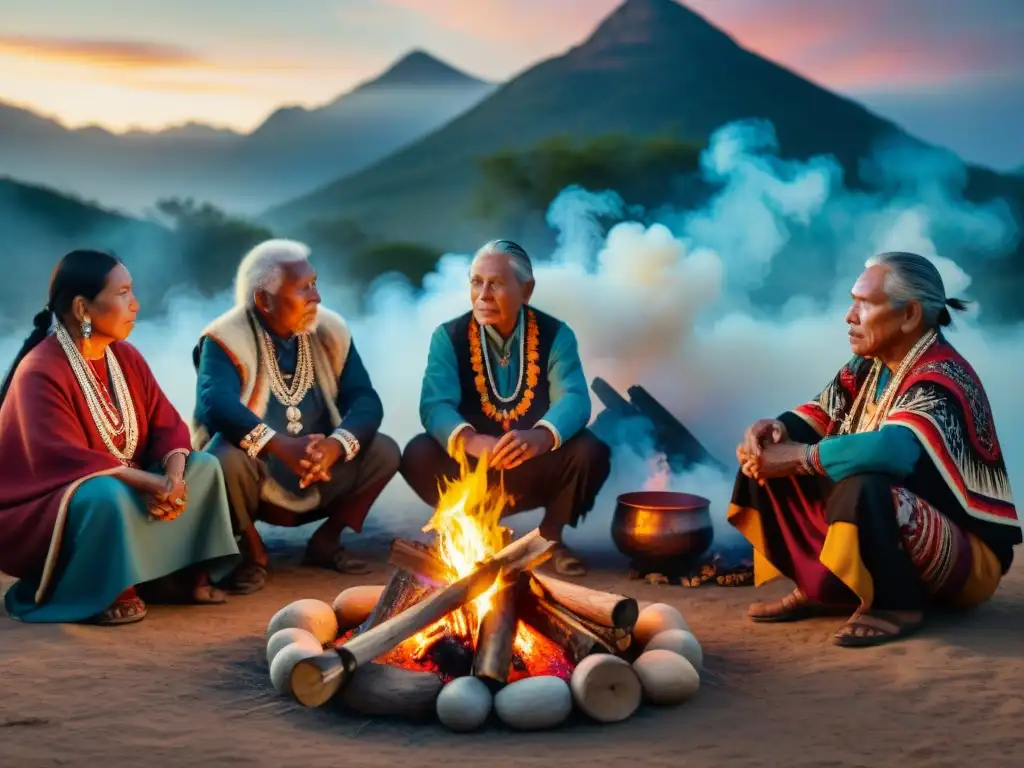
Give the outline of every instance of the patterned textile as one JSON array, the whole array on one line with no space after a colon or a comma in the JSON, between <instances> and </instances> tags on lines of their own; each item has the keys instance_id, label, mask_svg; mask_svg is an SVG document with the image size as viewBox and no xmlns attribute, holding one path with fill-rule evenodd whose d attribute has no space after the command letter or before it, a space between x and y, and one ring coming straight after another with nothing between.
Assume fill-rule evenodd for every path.
<instances>
[{"instance_id":1,"label":"patterned textile","mask_svg":"<svg viewBox=\"0 0 1024 768\"><path fill-rule=\"evenodd\" d=\"M903 487L894 485L892 492L902 543L915 567L919 571L922 585L929 596L936 598L954 597L961 591L969 573L972 553L968 534L956 526L932 505Z\"/></svg>"},{"instance_id":2,"label":"patterned textile","mask_svg":"<svg viewBox=\"0 0 1024 768\"><path fill-rule=\"evenodd\" d=\"M990 405L984 389L972 367L940 334L901 383L895 399L881 426L902 425L914 432L952 493L971 516L986 522L1020 527L1002 452L996 432ZM872 360L854 356L815 400L798 407L793 411L825 438L837 435L871 369Z\"/></svg>"}]
</instances>

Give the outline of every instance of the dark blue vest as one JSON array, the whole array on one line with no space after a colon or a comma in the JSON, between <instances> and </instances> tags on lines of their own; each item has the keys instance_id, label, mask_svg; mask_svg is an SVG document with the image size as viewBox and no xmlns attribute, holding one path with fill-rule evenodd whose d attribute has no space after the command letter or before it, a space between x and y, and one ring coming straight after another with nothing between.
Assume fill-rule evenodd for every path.
<instances>
[{"instance_id":1,"label":"dark blue vest","mask_svg":"<svg viewBox=\"0 0 1024 768\"><path fill-rule=\"evenodd\" d=\"M477 374L472 367L470 333L480 334L480 328L472 319L472 311L467 313L448 322L443 325L451 340L457 357L461 398L458 410L463 417L478 433L496 436L504 434L505 430L501 422L487 416L484 412L480 394L475 383ZM523 430L532 428L547 412L550 406L550 391L548 377L548 365L553 342L562 322L531 307L526 306L527 313L533 312L538 328L538 359L536 363L540 370L536 386L532 389L533 397L528 408L523 415L510 421L509 430ZM500 410L513 410L520 404L527 389L527 378L524 370L523 383L515 400L505 403L500 401L486 373L486 366L481 362L484 383L490 402ZM528 332L528 322L524 322L521 332L525 337ZM492 366L497 364L495 356L491 355ZM529 365L528 359L523 359L523 365ZM485 338L480 344L488 343ZM529 350L524 350L524 358Z\"/></svg>"}]
</instances>

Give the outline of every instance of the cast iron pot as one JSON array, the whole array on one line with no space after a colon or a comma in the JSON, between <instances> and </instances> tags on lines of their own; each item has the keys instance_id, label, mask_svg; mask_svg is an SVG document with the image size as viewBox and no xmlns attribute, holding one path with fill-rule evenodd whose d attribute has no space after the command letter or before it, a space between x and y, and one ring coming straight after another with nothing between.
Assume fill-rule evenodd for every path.
<instances>
[{"instance_id":1,"label":"cast iron pot","mask_svg":"<svg viewBox=\"0 0 1024 768\"><path fill-rule=\"evenodd\" d=\"M684 570L706 552L713 540L714 533L710 513L710 500L696 495L665 491L642 491L623 494L618 497L612 523L612 538L619 551L632 559L635 565L675 572Z\"/></svg>"}]
</instances>

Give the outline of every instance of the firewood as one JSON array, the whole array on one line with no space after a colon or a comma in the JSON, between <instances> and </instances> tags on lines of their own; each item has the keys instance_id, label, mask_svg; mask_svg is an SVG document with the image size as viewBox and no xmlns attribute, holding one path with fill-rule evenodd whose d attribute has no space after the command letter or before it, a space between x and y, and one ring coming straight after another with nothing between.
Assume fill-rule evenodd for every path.
<instances>
[{"instance_id":1,"label":"firewood","mask_svg":"<svg viewBox=\"0 0 1024 768\"><path fill-rule=\"evenodd\" d=\"M413 719L423 719L433 717L437 698L443 687L441 679L434 673L406 669L379 663L370 663L359 666L340 698L344 706L361 714L403 717Z\"/></svg>"},{"instance_id":2,"label":"firewood","mask_svg":"<svg viewBox=\"0 0 1024 768\"><path fill-rule=\"evenodd\" d=\"M360 634L382 623L422 599L436 590L432 583L426 581L413 572L396 567L392 572L372 612L358 628Z\"/></svg>"},{"instance_id":3,"label":"firewood","mask_svg":"<svg viewBox=\"0 0 1024 768\"><path fill-rule=\"evenodd\" d=\"M532 574L529 586L531 592L550 610L556 611L558 615L564 618L571 624L599 640L607 652L616 653L621 653L629 649L633 641L632 635L629 630L603 626L587 620L564 605L555 601L537 578L537 574Z\"/></svg>"},{"instance_id":4,"label":"firewood","mask_svg":"<svg viewBox=\"0 0 1024 768\"><path fill-rule=\"evenodd\" d=\"M296 665L291 676L291 689L297 700L306 706L320 706L345 687L360 666L381 656L417 633L487 592L495 582L501 571L502 563L496 559L487 562L470 574L401 612L370 628L335 648Z\"/></svg>"},{"instance_id":5,"label":"firewood","mask_svg":"<svg viewBox=\"0 0 1024 768\"><path fill-rule=\"evenodd\" d=\"M507 586L496 593L491 608L481 621L478 631L473 669L473 675L483 681L494 692L506 684L510 671L518 622L517 606L519 596L529 583L529 574L521 573L513 585Z\"/></svg>"},{"instance_id":6,"label":"firewood","mask_svg":"<svg viewBox=\"0 0 1024 768\"><path fill-rule=\"evenodd\" d=\"M509 544L493 556L492 560L500 564L503 572L503 578L510 582L521 572L537 567L549 559L557 546L557 542L548 540L541 536L538 528Z\"/></svg>"},{"instance_id":7,"label":"firewood","mask_svg":"<svg viewBox=\"0 0 1024 768\"><path fill-rule=\"evenodd\" d=\"M573 673L570 685L574 699L579 709L592 718L603 723L619 722L628 718L639 708L643 697L643 690L639 676L628 661L606 654L591 656L581 661Z\"/></svg>"},{"instance_id":8,"label":"firewood","mask_svg":"<svg viewBox=\"0 0 1024 768\"><path fill-rule=\"evenodd\" d=\"M388 560L389 564L403 570L418 574L428 580L441 584L451 583L457 576L428 546L418 543L399 538L395 538L392 543Z\"/></svg>"},{"instance_id":9,"label":"firewood","mask_svg":"<svg viewBox=\"0 0 1024 768\"><path fill-rule=\"evenodd\" d=\"M552 601L568 609L578 616L598 625L631 631L639 616L639 608L636 599L612 593L596 590L538 573L534 573L533 578L544 590Z\"/></svg>"},{"instance_id":10,"label":"firewood","mask_svg":"<svg viewBox=\"0 0 1024 768\"><path fill-rule=\"evenodd\" d=\"M564 651L569 662L574 665L593 653L614 653L617 649L586 627L573 615L531 590L525 590L518 603L518 616L532 628L552 641Z\"/></svg>"},{"instance_id":11,"label":"firewood","mask_svg":"<svg viewBox=\"0 0 1024 768\"><path fill-rule=\"evenodd\" d=\"M503 565L507 582L513 581L518 573L537 567L550 558L557 543L543 538L538 528L506 545L490 559L498 561ZM426 579L439 583L449 583L457 577L427 546L397 538L392 543L389 559L390 564L404 570L415 573Z\"/></svg>"}]
</instances>

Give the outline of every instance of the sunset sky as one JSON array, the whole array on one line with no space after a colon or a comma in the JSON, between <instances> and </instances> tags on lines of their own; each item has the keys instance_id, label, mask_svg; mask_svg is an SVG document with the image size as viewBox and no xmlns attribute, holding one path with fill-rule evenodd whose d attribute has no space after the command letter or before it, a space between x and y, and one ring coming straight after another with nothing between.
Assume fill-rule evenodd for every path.
<instances>
[{"instance_id":1,"label":"sunset sky","mask_svg":"<svg viewBox=\"0 0 1024 768\"><path fill-rule=\"evenodd\" d=\"M119 131L135 125L150 128L194 120L249 130L280 104L319 104L372 77L409 49L421 48L472 74L492 80L502 80L581 41L621 0L146 0L36 0L26 3L0 0L0 98L57 117L72 127L94 122ZM968 159L1004 167L1024 165L1024 0L690 0L688 5L734 36L741 44L835 90L852 96L927 139L952 147Z\"/></svg>"}]
</instances>

